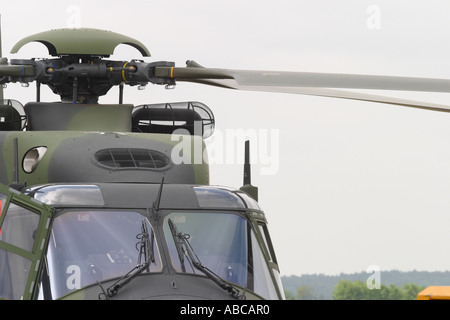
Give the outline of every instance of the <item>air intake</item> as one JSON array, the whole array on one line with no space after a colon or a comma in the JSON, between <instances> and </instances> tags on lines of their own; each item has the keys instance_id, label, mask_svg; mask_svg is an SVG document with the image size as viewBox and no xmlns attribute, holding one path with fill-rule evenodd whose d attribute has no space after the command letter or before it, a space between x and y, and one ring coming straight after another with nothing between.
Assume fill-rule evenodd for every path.
<instances>
[{"instance_id":1,"label":"air intake","mask_svg":"<svg viewBox=\"0 0 450 320\"><path fill-rule=\"evenodd\" d=\"M105 167L117 169L128 169L132 168L153 169L166 169L170 164L170 159L162 153L154 150L133 148L113 148L109 149L104 149L95 153L95 160L101 165Z\"/></svg>"}]
</instances>

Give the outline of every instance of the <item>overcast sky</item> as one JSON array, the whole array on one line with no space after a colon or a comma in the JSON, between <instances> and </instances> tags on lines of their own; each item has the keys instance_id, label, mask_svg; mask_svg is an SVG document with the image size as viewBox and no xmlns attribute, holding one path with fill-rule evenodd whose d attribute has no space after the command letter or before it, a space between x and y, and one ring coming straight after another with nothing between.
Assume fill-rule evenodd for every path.
<instances>
[{"instance_id":1,"label":"overcast sky","mask_svg":"<svg viewBox=\"0 0 450 320\"><path fill-rule=\"evenodd\" d=\"M233 136L244 130L252 136L253 160L252 182L259 187L260 201L268 220L282 275L319 273L332 274L360 272L375 264L382 270L450 270L450 114L419 110L381 104L285 94L233 91L180 82L173 91L154 86L142 91L132 88L125 88L125 102L136 104L183 101L201 101L212 109L216 117L216 135L210 138L210 144L215 143L216 151L210 157L216 162L211 167L211 183L236 187L242 185L242 168L237 159L228 161L225 155L242 151L243 147L233 145ZM168 60L182 67L188 58L208 67L390 75L450 78L449 1L287 1L211 0L133 1L59 1L7 1L1 7L3 55L12 58L47 57L45 47L39 44L28 44L15 55L8 54L13 45L23 37L53 28L84 27L106 29L136 38L148 47L153 56L145 61ZM378 94L450 104L448 94L388 92ZM9 84L4 96L26 102L35 98L34 84L24 89L18 84ZM111 59L141 58L137 49L120 46ZM100 99L104 104L117 102L117 92L113 89L110 96ZM42 100L59 100L48 90L43 93ZM217 151L217 144L224 147L224 155Z\"/></svg>"}]
</instances>

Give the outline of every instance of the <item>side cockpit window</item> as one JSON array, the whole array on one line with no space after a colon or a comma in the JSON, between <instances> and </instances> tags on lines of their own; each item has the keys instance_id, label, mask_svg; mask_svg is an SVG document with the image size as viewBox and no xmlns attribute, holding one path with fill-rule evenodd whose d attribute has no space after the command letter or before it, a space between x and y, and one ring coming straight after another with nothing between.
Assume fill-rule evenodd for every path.
<instances>
[{"instance_id":1,"label":"side cockpit window","mask_svg":"<svg viewBox=\"0 0 450 320\"><path fill-rule=\"evenodd\" d=\"M0 206L1 210L0 219L0 299L9 299L14 300L31 299L38 290L37 277L42 266L43 254L48 236L48 232L52 209L26 196L4 186L0 184Z\"/></svg>"},{"instance_id":2,"label":"side cockpit window","mask_svg":"<svg viewBox=\"0 0 450 320\"><path fill-rule=\"evenodd\" d=\"M3 220L0 236L0 240L25 250L31 253L33 245L35 234L36 233L40 217L39 214L24 208L14 203L10 203Z\"/></svg>"}]
</instances>

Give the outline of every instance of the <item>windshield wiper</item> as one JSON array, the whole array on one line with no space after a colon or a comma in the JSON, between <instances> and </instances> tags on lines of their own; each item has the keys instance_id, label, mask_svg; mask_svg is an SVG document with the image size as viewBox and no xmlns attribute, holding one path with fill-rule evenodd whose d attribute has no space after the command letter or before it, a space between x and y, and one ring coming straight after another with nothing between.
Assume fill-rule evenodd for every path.
<instances>
[{"instance_id":1,"label":"windshield wiper","mask_svg":"<svg viewBox=\"0 0 450 320\"><path fill-rule=\"evenodd\" d=\"M184 260L185 253L183 247L183 242L178 235L178 233L177 229L173 223L171 219L168 219L168 222L172 235L181 265L182 272L184 273L186 272L185 263L184 265L185 258Z\"/></svg>"},{"instance_id":2,"label":"windshield wiper","mask_svg":"<svg viewBox=\"0 0 450 320\"><path fill-rule=\"evenodd\" d=\"M111 297L115 296L120 289L126 285L133 279L144 271L149 269L150 264L155 262L154 251L153 249L154 245L154 234L152 229L151 235L149 235L147 226L143 218L141 228L141 232L135 237L140 240L137 244L139 253L137 263L135 267L123 276L107 289L105 293L106 297ZM144 261L142 263L142 257L144 257Z\"/></svg>"},{"instance_id":3,"label":"windshield wiper","mask_svg":"<svg viewBox=\"0 0 450 320\"><path fill-rule=\"evenodd\" d=\"M174 224L171 219L168 219L168 223L174 239L175 244L178 254L181 263L182 271L185 272L184 260L184 256L188 257L188 259L191 265L204 274L223 289L229 293L233 298L238 299L244 300L246 295L239 295L239 290L208 268L202 264L200 260L196 254L189 241L190 235L179 232Z\"/></svg>"}]
</instances>

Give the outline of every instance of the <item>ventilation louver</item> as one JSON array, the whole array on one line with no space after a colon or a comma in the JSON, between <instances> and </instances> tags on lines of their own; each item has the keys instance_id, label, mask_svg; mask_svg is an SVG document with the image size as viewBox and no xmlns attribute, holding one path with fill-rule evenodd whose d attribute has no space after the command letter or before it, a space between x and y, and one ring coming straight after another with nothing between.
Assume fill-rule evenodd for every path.
<instances>
[{"instance_id":1,"label":"ventilation louver","mask_svg":"<svg viewBox=\"0 0 450 320\"><path fill-rule=\"evenodd\" d=\"M120 169L140 168L149 169L164 169L170 165L170 159L162 153L154 150L133 148L112 148L110 149L104 149L95 153L95 159L100 165L111 168Z\"/></svg>"}]
</instances>

